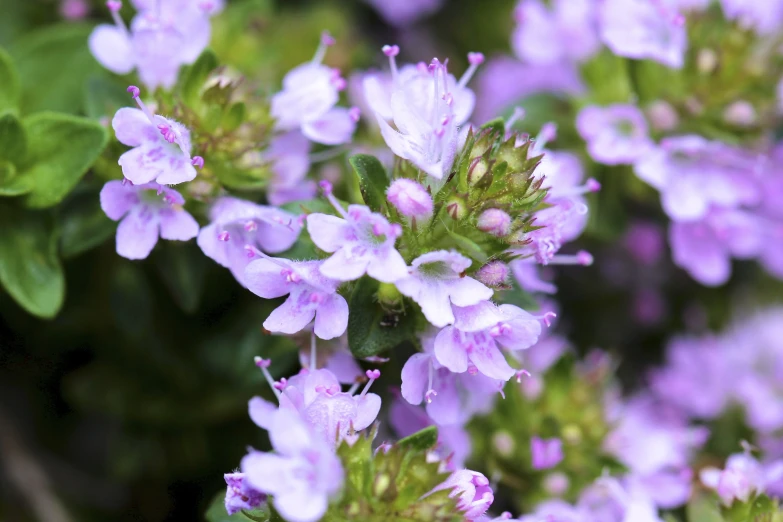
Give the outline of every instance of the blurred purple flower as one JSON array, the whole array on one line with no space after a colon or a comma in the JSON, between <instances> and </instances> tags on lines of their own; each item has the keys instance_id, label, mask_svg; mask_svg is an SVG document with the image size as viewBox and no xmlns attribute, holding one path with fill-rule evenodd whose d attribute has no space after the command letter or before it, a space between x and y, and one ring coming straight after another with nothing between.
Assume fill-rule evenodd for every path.
<instances>
[{"instance_id":1,"label":"blurred purple flower","mask_svg":"<svg viewBox=\"0 0 783 522\"><path fill-rule=\"evenodd\" d=\"M310 143L302 133L297 131L293 131L276 136L271 140L269 148L264 152L264 157L272 162L272 168L273 177L270 181L267 192L267 198L270 204L277 206L293 201L313 199L317 192L316 182L306 179L311 166L309 157Z\"/></svg>"},{"instance_id":2,"label":"blurred purple flower","mask_svg":"<svg viewBox=\"0 0 783 522\"><path fill-rule=\"evenodd\" d=\"M342 487L344 473L340 460L333 452L332 448L307 425L296 413L282 409L275 415L269 428L269 437L275 453L266 453L253 450L241 460L241 468L250 486L273 497L272 501L276 510L289 522L314 522L320 519L327 510L330 497L336 495Z\"/></svg>"},{"instance_id":3,"label":"blurred purple flower","mask_svg":"<svg viewBox=\"0 0 783 522\"><path fill-rule=\"evenodd\" d=\"M266 499L266 495L256 490L249 485L245 474L238 472L224 474L224 479L227 485L225 501L225 507L228 514L232 515L242 510L251 510L261 505Z\"/></svg>"},{"instance_id":4,"label":"blurred purple flower","mask_svg":"<svg viewBox=\"0 0 783 522\"><path fill-rule=\"evenodd\" d=\"M542 439L534 435L531 439L531 452L532 468L536 470L541 470L553 468L564 459L562 441L558 438Z\"/></svg>"},{"instance_id":5,"label":"blurred purple flower","mask_svg":"<svg viewBox=\"0 0 783 522\"><path fill-rule=\"evenodd\" d=\"M473 521L484 515L494 501L494 495L488 479L482 474L471 470L464 469L455 471L441 484L437 486L425 496L444 490L450 490L449 497L453 498L457 497L457 508L462 511L466 521Z\"/></svg>"},{"instance_id":6,"label":"blurred purple flower","mask_svg":"<svg viewBox=\"0 0 783 522\"><path fill-rule=\"evenodd\" d=\"M255 258L252 248L258 248L262 251L273 254L288 250L296 241L302 228L296 216L282 210L257 204L244 200L226 196L218 199L210 209L211 223L202 229L198 237L198 245L206 255L222 266L229 268L236 279L244 285L244 268Z\"/></svg>"},{"instance_id":7,"label":"blurred purple flower","mask_svg":"<svg viewBox=\"0 0 783 522\"><path fill-rule=\"evenodd\" d=\"M605 107L589 106L581 110L577 116L576 127L582 137L587 143L588 152L595 161L608 165L627 164L633 163L649 152L653 144L648 135L648 127L642 111L635 106L615 104Z\"/></svg>"},{"instance_id":8,"label":"blurred purple flower","mask_svg":"<svg viewBox=\"0 0 783 522\"><path fill-rule=\"evenodd\" d=\"M145 259L157 243L159 237L169 240L186 241L195 237L199 232L199 225L191 215L181 207L186 203L184 199L176 190L154 183L135 185L126 181L108 181L102 189L100 195L101 208L108 217L115 221L121 221L117 229L116 240L116 250L119 255L129 259Z\"/></svg>"},{"instance_id":9,"label":"blurred purple flower","mask_svg":"<svg viewBox=\"0 0 783 522\"><path fill-rule=\"evenodd\" d=\"M405 28L413 24L420 19L428 16L439 10L445 0L397 0L393 1L383 0L364 0L369 4L390 24L401 28Z\"/></svg>"}]
</instances>

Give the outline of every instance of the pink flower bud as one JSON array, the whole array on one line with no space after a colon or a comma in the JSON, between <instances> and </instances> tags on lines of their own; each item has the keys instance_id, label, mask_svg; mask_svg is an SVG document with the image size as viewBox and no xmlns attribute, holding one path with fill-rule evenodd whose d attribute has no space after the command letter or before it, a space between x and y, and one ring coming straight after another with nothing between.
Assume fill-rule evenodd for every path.
<instances>
[{"instance_id":1,"label":"pink flower bud","mask_svg":"<svg viewBox=\"0 0 783 522\"><path fill-rule=\"evenodd\" d=\"M507 265L501 261L493 261L481 267L476 273L476 278L483 283L492 288L502 287L507 282L509 274L509 269Z\"/></svg>"},{"instance_id":2,"label":"pink flower bud","mask_svg":"<svg viewBox=\"0 0 783 522\"><path fill-rule=\"evenodd\" d=\"M387 191L387 199L402 215L419 220L425 220L432 216L433 208L433 199L423 186L413 180L401 178L394 181L389 187Z\"/></svg>"},{"instance_id":3,"label":"pink flower bud","mask_svg":"<svg viewBox=\"0 0 783 522\"><path fill-rule=\"evenodd\" d=\"M478 229L484 232L500 237L506 236L510 232L511 218L506 212L501 210L492 208L485 211L479 216L477 226Z\"/></svg>"}]
</instances>

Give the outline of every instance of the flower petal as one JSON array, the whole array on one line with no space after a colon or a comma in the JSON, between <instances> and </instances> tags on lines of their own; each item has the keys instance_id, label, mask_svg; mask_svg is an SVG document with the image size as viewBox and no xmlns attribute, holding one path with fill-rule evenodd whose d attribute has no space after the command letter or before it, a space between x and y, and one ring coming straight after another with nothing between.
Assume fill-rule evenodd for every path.
<instances>
[{"instance_id":1,"label":"flower petal","mask_svg":"<svg viewBox=\"0 0 783 522\"><path fill-rule=\"evenodd\" d=\"M367 274L371 277L379 281L386 283L393 283L408 276L408 268L401 254L395 248L388 248L380 255L372 258L367 268Z\"/></svg>"},{"instance_id":2,"label":"flower petal","mask_svg":"<svg viewBox=\"0 0 783 522\"><path fill-rule=\"evenodd\" d=\"M346 300L340 294L333 294L327 298L324 302L319 305L316 314L314 329L315 335L322 339L332 339L338 337L344 333L347 328L349 312Z\"/></svg>"},{"instance_id":3,"label":"flower petal","mask_svg":"<svg viewBox=\"0 0 783 522\"><path fill-rule=\"evenodd\" d=\"M114 73L119 74L129 74L135 67L134 57L130 41L127 35L115 26L107 24L103 24L96 27L91 34L88 40L88 45L91 52L98 62L104 67Z\"/></svg>"},{"instance_id":4,"label":"flower petal","mask_svg":"<svg viewBox=\"0 0 783 522\"><path fill-rule=\"evenodd\" d=\"M413 355L407 360L402 369L401 376L401 393L403 398L411 404L418 405L423 401L427 386L430 363L430 356L423 353L418 353Z\"/></svg>"},{"instance_id":5,"label":"flower petal","mask_svg":"<svg viewBox=\"0 0 783 522\"><path fill-rule=\"evenodd\" d=\"M279 410L274 404L259 397L254 397L249 401L248 408L249 416L254 423L260 427L267 430L271 429L274 414Z\"/></svg>"},{"instance_id":6,"label":"flower petal","mask_svg":"<svg viewBox=\"0 0 783 522\"><path fill-rule=\"evenodd\" d=\"M317 119L304 122L301 127L302 134L312 141L318 143L329 145L338 145L350 142L355 131L357 124L350 115L349 110L343 107L334 107Z\"/></svg>"},{"instance_id":7,"label":"flower petal","mask_svg":"<svg viewBox=\"0 0 783 522\"><path fill-rule=\"evenodd\" d=\"M158 140L158 135L157 131L146 116L141 110L135 108L123 107L116 112L112 120L112 127L118 140L122 143L129 146L134 147L141 145L144 141L150 141L154 142Z\"/></svg>"},{"instance_id":8,"label":"flower petal","mask_svg":"<svg viewBox=\"0 0 783 522\"><path fill-rule=\"evenodd\" d=\"M436 337L434 343L434 350L435 356L438 362L453 372L458 373L466 372L468 368L468 354L463 344L460 332L455 327L446 327L441 330Z\"/></svg>"},{"instance_id":9,"label":"flower petal","mask_svg":"<svg viewBox=\"0 0 783 522\"><path fill-rule=\"evenodd\" d=\"M469 354L470 359L480 372L488 377L506 381L510 379L515 373L497 347L494 341L490 339L484 342L476 342L473 349Z\"/></svg>"},{"instance_id":10,"label":"flower petal","mask_svg":"<svg viewBox=\"0 0 783 522\"><path fill-rule=\"evenodd\" d=\"M112 220L117 221L131 209L135 205L139 203L139 199L138 195L132 186L123 185L122 181L114 180L106 183L100 193L100 201L101 207L105 214Z\"/></svg>"},{"instance_id":11,"label":"flower petal","mask_svg":"<svg viewBox=\"0 0 783 522\"><path fill-rule=\"evenodd\" d=\"M339 249L345 243L346 229L348 226L346 220L336 216L318 213L312 213L307 216L307 228L312 240L319 249L332 253Z\"/></svg>"},{"instance_id":12,"label":"flower petal","mask_svg":"<svg viewBox=\"0 0 783 522\"><path fill-rule=\"evenodd\" d=\"M245 267L244 280L245 284L250 291L263 298L267 299L271 299L283 296L291 292L291 287L284 276L281 273L281 267L271 260L266 258L253 261Z\"/></svg>"},{"instance_id":13,"label":"flower petal","mask_svg":"<svg viewBox=\"0 0 783 522\"><path fill-rule=\"evenodd\" d=\"M160 234L162 239L185 241L189 240L197 236L199 231L199 226L195 219L187 212L180 208L178 209L168 209L160 211Z\"/></svg>"},{"instance_id":14,"label":"flower petal","mask_svg":"<svg viewBox=\"0 0 783 522\"><path fill-rule=\"evenodd\" d=\"M134 207L120 223L117 230L116 241L116 250L119 255L128 259L143 259L147 257L158 241L159 229L159 223L158 216L150 211L147 206Z\"/></svg>"}]
</instances>

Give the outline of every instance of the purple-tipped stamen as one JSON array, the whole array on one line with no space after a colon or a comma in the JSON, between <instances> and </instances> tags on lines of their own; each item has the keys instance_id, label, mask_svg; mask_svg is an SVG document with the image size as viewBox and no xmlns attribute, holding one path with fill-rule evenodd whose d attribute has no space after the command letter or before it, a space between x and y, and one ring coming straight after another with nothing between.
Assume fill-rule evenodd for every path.
<instances>
[{"instance_id":1,"label":"purple-tipped stamen","mask_svg":"<svg viewBox=\"0 0 783 522\"><path fill-rule=\"evenodd\" d=\"M362 391L359 397L364 397L369 390L372 385L374 381L380 378L381 372L377 368L372 370L366 370L365 374L369 380Z\"/></svg>"},{"instance_id":2,"label":"purple-tipped stamen","mask_svg":"<svg viewBox=\"0 0 783 522\"><path fill-rule=\"evenodd\" d=\"M199 168L200 169L204 167L204 161L203 157L199 156L194 156L191 161L191 164L195 167Z\"/></svg>"},{"instance_id":3,"label":"purple-tipped stamen","mask_svg":"<svg viewBox=\"0 0 783 522\"><path fill-rule=\"evenodd\" d=\"M472 52L468 54L468 59L470 66L465 72L460 79L457 85L457 89L464 88L473 76L480 65L485 61L485 56L481 53Z\"/></svg>"},{"instance_id":4,"label":"purple-tipped stamen","mask_svg":"<svg viewBox=\"0 0 783 522\"><path fill-rule=\"evenodd\" d=\"M260 368L267 382L275 395L279 399L281 395L279 389L274 385L276 384L274 380L268 370L268 369L271 364L271 359L264 359L259 356L255 356L254 361L257 367Z\"/></svg>"},{"instance_id":5,"label":"purple-tipped stamen","mask_svg":"<svg viewBox=\"0 0 783 522\"><path fill-rule=\"evenodd\" d=\"M321 64L326 54L328 48L336 43L336 40L332 37L328 31L324 31L321 36L320 40L319 45L311 62L312 64L317 65Z\"/></svg>"}]
</instances>

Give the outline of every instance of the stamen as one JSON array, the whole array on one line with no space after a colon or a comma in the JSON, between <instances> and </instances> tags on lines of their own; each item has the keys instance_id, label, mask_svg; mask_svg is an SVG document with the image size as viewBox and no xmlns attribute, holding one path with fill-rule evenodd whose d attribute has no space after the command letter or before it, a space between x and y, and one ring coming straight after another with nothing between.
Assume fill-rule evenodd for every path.
<instances>
[{"instance_id":1,"label":"stamen","mask_svg":"<svg viewBox=\"0 0 783 522\"><path fill-rule=\"evenodd\" d=\"M287 384L287 379L283 377L278 381L274 383L273 387L278 390L282 391L286 388Z\"/></svg>"},{"instance_id":2,"label":"stamen","mask_svg":"<svg viewBox=\"0 0 783 522\"><path fill-rule=\"evenodd\" d=\"M522 376L525 376L529 378L532 377L531 373L526 370L522 369L521 369L516 372L515 377L517 382L520 383L522 382Z\"/></svg>"},{"instance_id":3,"label":"stamen","mask_svg":"<svg viewBox=\"0 0 783 522\"><path fill-rule=\"evenodd\" d=\"M365 375L369 378L369 382L365 386L360 395L360 397L364 397L368 391L374 381L378 379L381 375L380 370L376 369L372 370L366 370Z\"/></svg>"},{"instance_id":4,"label":"stamen","mask_svg":"<svg viewBox=\"0 0 783 522\"><path fill-rule=\"evenodd\" d=\"M273 392L278 399L279 400L281 394L277 387L275 386L275 382L272 377L268 370L268 369L271 364L271 359L264 359L257 355L254 359L256 366L260 368L264 376Z\"/></svg>"},{"instance_id":5,"label":"stamen","mask_svg":"<svg viewBox=\"0 0 783 522\"><path fill-rule=\"evenodd\" d=\"M390 69L392 76L393 82L396 83L398 78L398 71L396 63L396 57L399 53L400 49L397 45L385 45L382 47L382 51L389 59Z\"/></svg>"},{"instance_id":6,"label":"stamen","mask_svg":"<svg viewBox=\"0 0 783 522\"><path fill-rule=\"evenodd\" d=\"M248 232L252 232L256 230L257 228L257 224L255 221L251 220L246 222L243 226L244 230Z\"/></svg>"},{"instance_id":7,"label":"stamen","mask_svg":"<svg viewBox=\"0 0 783 522\"><path fill-rule=\"evenodd\" d=\"M522 120L525 116L525 112L524 108L518 106L514 108L513 113L505 123L505 130L508 132L514 124L518 121Z\"/></svg>"},{"instance_id":8,"label":"stamen","mask_svg":"<svg viewBox=\"0 0 783 522\"><path fill-rule=\"evenodd\" d=\"M461 89L465 87L475 73L479 66L484 62L485 58L482 53L469 52L468 55L468 60L470 64L469 68L465 72L460 79L457 85L457 89Z\"/></svg>"},{"instance_id":9,"label":"stamen","mask_svg":"<svg viewBox=\"0 0 783 522\"><path fill-rule=\"evenodd\" d=\"M554 312L549 311L544 314L540 316L534 316L534 319L535 318L542 321L546 324L547 327L550 327L552 319L556 318L557 314Z\"/></svg>"},{"instance_id":10,"label":"stamen","mask_svg":"<svg viewBox=\"0 0 783 522\"><path fill-rule=\"evenodd\" d=\"M535 156L542 152L547 143L555 139L557 134L557 127L555 123L550 122L543 125L539 133L535 138L531 138L530 141L534 143L531 149L531 155Z\"/></svg>"},{"instance_id":11,"label":"stamen","mask_svg":"<svg viewBox=\"0 0 783 522\"><path fill-rule=\"evenodd\" d=\"M122 2L117 0L109 0L105 3L110 12L113 20L118 29L122 32L125 37L130 37L128 29L121 17L120 18L119 12L122 7Z\"/></svg>"},{"instance_id":12,"label":"stamen","mask_svg":"<svg viewBox=\"0 0 783 522\"><path fill-rule=\"evenodd\" d=\"M434 368L431 361L428 370L428 389L425 395L425 400L429 405L435 396L437 396L437 392L433 388L434 372Z\"/></svg>"},{"instance_id":13,"label":"stamen","mask_svg":"<svg viewBox=\"0 0 783 522\"><path fill-rule=\"evenodd\" d=\"M230 237L230 235L228 231L223 231L218 234L218 240L224 242L225 242L229 241Z\"/></svg>"},{"instance_id":14,"label":"stamen","mask_svg":"<svg viewBox=\"0 0 783 522\"><path fill-rule=\"evenodd\" d=\"M144 103L140 98L140 89L135 86L128 86L127 90L132 96L134 100L143 112L150 122L150 123L155 124L154 115L150 110Z\"/></svg>"},{"instance_id":15,"label":"stamen","mask_svg":"<svg viewBox=\"0 0 783 522\"><path fill-rule=\"evenodd\" d=\"M334 39L327 30L322 33L320 42L315 54L311 62L312 64L317 65L321 64L325 56L328 47L332 46L336 43L335 39Z\"/></svg>"},{"instance_id":16,"label":"stamen","mask_svg":"<svg viewBox=\"0 0 783 522\"><path fill-rule=\"evenodd\" d=\"M191 161L191 164L195 167L199 168L200 169L204 167L204 161L203 157L199 156L194 156Z\"/></svg>"},{"instance_id":17,"label":"stamen","mask_svg":"<svg viewBox=\"0 0 783 522\"><path fill-rule=\"evenodd\" d=\"M351 386L347 392L351 396L355 394L358 389L360 385L360 383L356 382Z\"/></svg>"},{"instance_id":18,"label":"stamen","mask_svg":"<svg viewBox=\"0 0 783 522\"><path fill-rule=\"evenodd\" d=\"M320 180L319 185L323 191L325 196L339 214L345 219L349 218L345 210L339 202L333 195L332 190L332 185L329 181L325 180Z\"/></svg>"},{"instance_id":19,"label":"stamen","mask_svg":"<svg viewBox=\"0 0 783 522\"><path fill-rule=\"evenodd\" d=\"M352 121L357 122L359 122L361 114L361 110L357 107L356 108L355 106L350 108L348 112L350 117Z\"/></svg>"}]
</instances>

